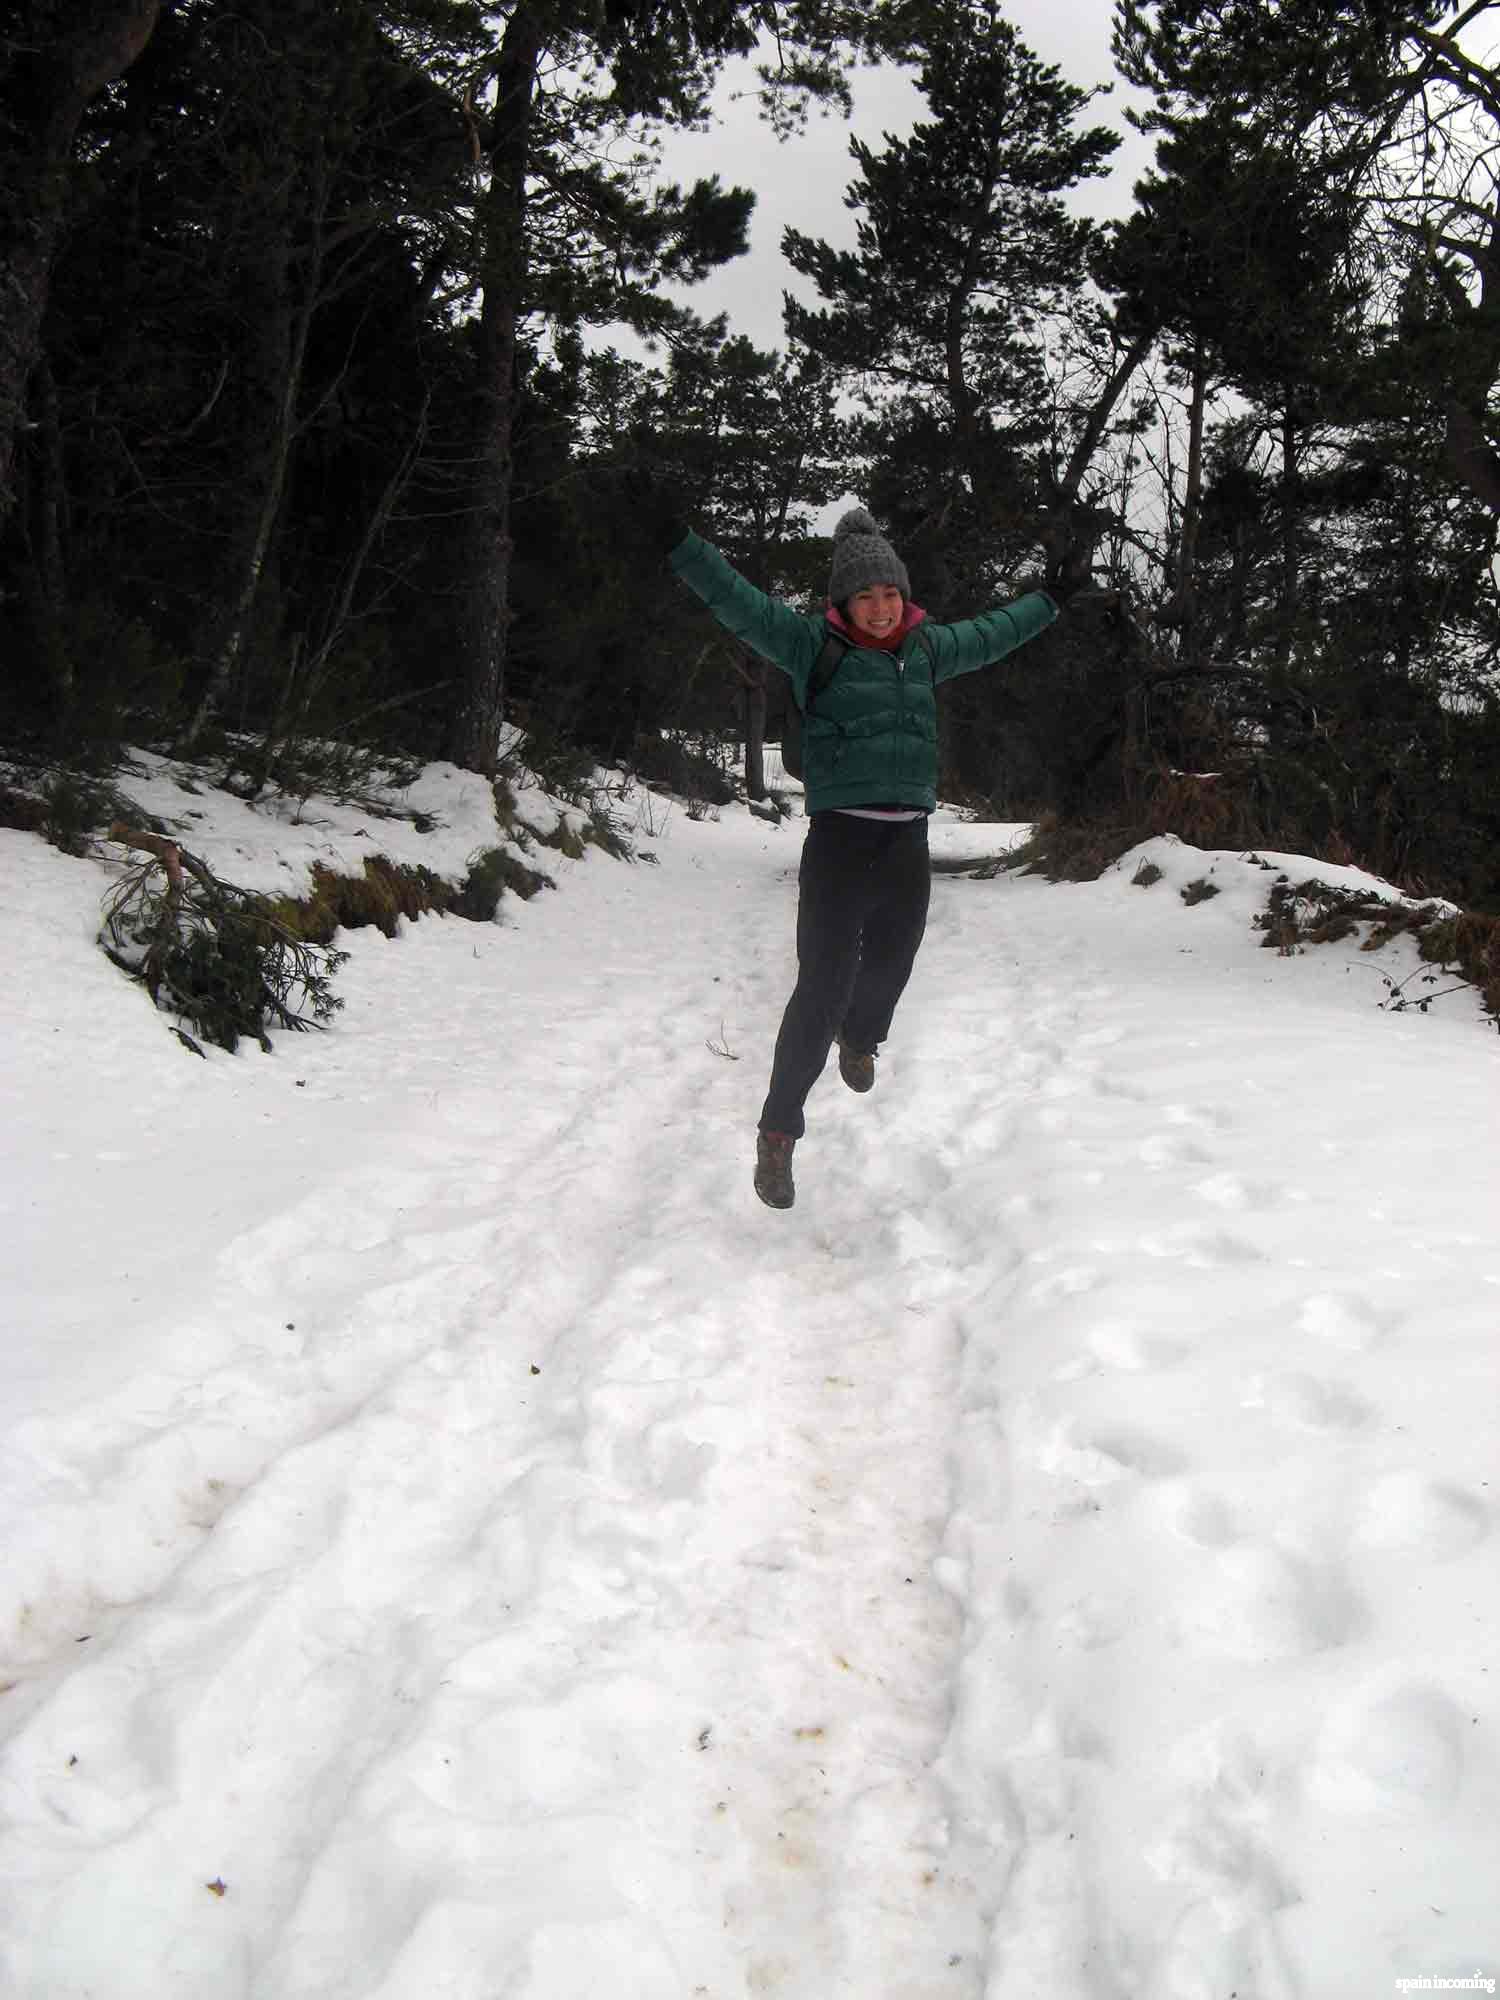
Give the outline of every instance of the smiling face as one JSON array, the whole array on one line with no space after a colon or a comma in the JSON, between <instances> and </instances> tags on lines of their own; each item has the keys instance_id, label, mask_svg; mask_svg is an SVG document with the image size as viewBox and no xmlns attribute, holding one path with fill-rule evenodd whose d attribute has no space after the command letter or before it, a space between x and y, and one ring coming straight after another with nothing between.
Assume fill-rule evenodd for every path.
<instances>
[{"instance_id":1,"label":"smiling face","mask_svg":"<svg viewBox=\"0 0 1500 2000\"><path fill-rule=\"evenodd\" d=\"M892 584L873 585L856 593L848 601L846 613L855 631L876 639L883 640L899 629L904 613L904 601L901 591Z\"/></svg>"}]
</instances>

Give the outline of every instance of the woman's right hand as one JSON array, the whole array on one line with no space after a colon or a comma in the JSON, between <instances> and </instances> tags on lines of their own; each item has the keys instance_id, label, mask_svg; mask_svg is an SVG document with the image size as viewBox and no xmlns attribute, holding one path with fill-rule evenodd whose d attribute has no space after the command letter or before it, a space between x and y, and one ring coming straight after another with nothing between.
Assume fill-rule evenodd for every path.
<instances>
[{"instance_id":1,"label":"woman's right hand","mask_svg":"<svg viewBox=\"0 0 1500 2000\"><path fill-rule=\"evenodd\" d=\"M664 557L677 547L690 531L680 496L668 482L643 465L636 464L626 468L620 483L625 497L646 536Z\"/></svg>"}]
</instances>

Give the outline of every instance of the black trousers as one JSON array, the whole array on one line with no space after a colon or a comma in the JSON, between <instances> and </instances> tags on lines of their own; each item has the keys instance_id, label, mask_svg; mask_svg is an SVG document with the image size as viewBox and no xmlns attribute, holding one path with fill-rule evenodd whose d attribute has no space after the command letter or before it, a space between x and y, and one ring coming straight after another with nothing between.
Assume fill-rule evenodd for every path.
<instances>
[{"instance_id":1,"label":"black trousers","mask_svg":"<svg viewBox=\"0 0 1500 2000\"><path fill-rule=\"evenodd\" d=\"M926 816L907 822L869 820L826 811L813 816L800 861L797 929L798 979L778 1032L769 1091L760 1118L760 1128L801 1137L805 1129L803 1105L824 1067L836 1036L862 1051L873 1052L888 1033L895 1007L908 981L925 928L930 892Z\"/></svg>"}]
</instances>

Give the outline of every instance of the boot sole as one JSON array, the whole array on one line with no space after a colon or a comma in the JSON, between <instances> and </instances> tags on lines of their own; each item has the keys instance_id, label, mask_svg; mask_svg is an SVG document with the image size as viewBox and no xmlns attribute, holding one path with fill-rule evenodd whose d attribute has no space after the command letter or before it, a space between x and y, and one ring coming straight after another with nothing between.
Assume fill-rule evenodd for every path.
<instances>
[{"instance_id":1,"label":"boot sole","mask_svg":"<svg viewBox=\"0 0 1500 2000\"><path fill-rule=\"evenodd\" d=\"M765 1205L773 1209L781 1211L789 1210L795 1203L795 1189L783 1198L776 1192L765 1190L757 1180L754 1185L756 1194Z\"/></svg>"}]
</instances>

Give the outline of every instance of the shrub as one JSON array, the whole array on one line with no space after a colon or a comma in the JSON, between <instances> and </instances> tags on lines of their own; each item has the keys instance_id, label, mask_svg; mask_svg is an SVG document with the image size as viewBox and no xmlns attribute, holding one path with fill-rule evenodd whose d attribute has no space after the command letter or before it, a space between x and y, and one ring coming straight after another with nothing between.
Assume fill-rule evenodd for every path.
<instances>
[{"instance_id":1,"label":"shrub","mask_svg":"<svg viewBox=\"0 0 1500 2000\"><path fill-rule=\"evenodd\" d=\"M122 816L139 817L138 809L103 776L91 775L70 766L50 766L15 772L22 782L16 787L0 787L0 824L38 833L64 853L80 857L89 851L91 835L101 833ZM153 832L161 832L160 823L147 818L144 823Z\"/></svg>"},{"instance_id":2,"label":"shrub","mask_svg":"<svg viewBox=\"0 0 1500 2000\"><path fill-rule=\"evenodd\" d=\"M589 825L584 836L590 843L617 860L629 861L635 859L633 846L619 827L614 817L597 797L591 806Z\"/></svg>"},{"instance_id":3,"label":"shrub","mask_svg":"<svg viewBox=\"0 0 1500 2000\"><path fill-rule=\"evenodd\" d=\"M686 800L703 802L704 806L729 804L736 796L735 784L702 749L691 749L677 736L641 732L636 737L631 758L635 772L644 782L661 785Z\"/></svg>"},{"instance_id":4,"label":"shrub","mask_svg":"<svg viewBox=\"0 0 1500 2000\"><path fill-rule=\"evenodd\" d=\"M508 761L529 771L542 789L555 797L586 808L591 802L595 786L596 763L592 752L569 742L542 725L533 725Z\"/></svg>"},{"instance_id":5,"label":"shrub","mask_svg":"<svg viewBox=\"0 0 1500 2000\"><path fill-rule=\"evenodd\" d=\"M421 763L361 743L298 738L274 747L259 740L242 739L229 748L224 775L226 788L254 799L269 785L304 805L315 795L357 806L374 817L422 819L392 804L389 793L410 787L420 774Z\"/></svg>"}]
</instances>

